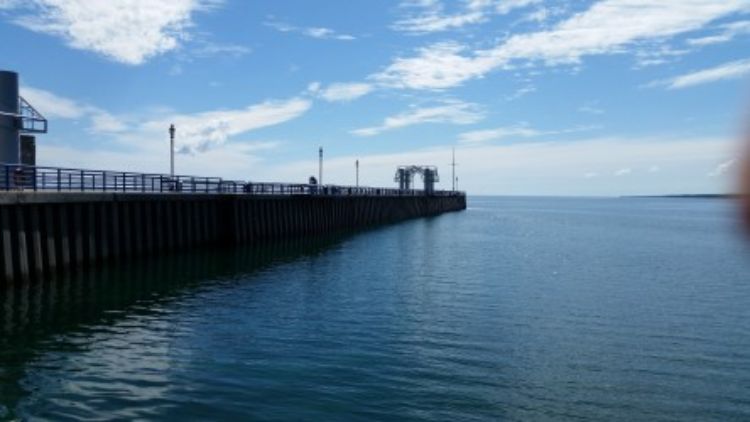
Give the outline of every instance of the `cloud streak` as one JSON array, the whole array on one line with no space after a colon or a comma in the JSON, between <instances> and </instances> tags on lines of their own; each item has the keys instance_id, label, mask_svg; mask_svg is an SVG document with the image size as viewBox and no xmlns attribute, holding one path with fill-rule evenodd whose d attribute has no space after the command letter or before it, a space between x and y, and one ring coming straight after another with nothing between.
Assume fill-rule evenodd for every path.
<instances>
[{"instance_id":1,"label":"cloud streak","mask_svg":"<svg viewBox=\"0 0 750 422\"><path fill-rule=\"evenodd\" d=\"M104 135L117 135L120 141L131 146L135 142L162 138L170 124L175 124L178 130L175 147L182 153L203 153L225 143L229 138L263 128L273 126L293 120L305 114L312 106L312 100L300 97L283 100L270 100L238 109L220 110L183 114L162 111L156 115L149 113L147 118L128 116L117 116L97 107L57 95L48 91L31 87L22 87L21 93L44 115L52 119L87 120L89 132Z\"/></svg>"},{"instance_id":2,"label":"cloud streak","mask_svg":"<svg viewBox=\"0 0 750 422\"><path fill-rule=\"evenodd\" d=\"M273 20L265 22L265 26L272 28L283 33L296 33L308 37L318 39L324 39L344 41L351 41L356 40L355 36L348 34L343 34L329 28L323 27L301 27L278 21Z\"/></svg>"},{"instance_id":3,"label":"cloud streak","mask_svg":"<svg viewBox=\"0 0 750 422\"><path fill-rule=\"evenodd\" d=\"M697 30L720 18L750 10L750 3L746 0L729 0L718 2L711 0L664 0L657 2L646 0L604 0L593 4L589 9L572 16L548 30L515 35L489 49L472 50L468 46L454 42L441 42L419 49L414 57L398 57L381 72L372 76L373 80L390 87L415 89L443 89L458 86L469 80L479 78L496 69L509 68L518 62L541 62L547 65L576 64L585 56L623 53L639 43L664 40L682 34Z\"/></svg>"},{"instance_id":4,"label":"cloud streak","mask_svg":"<svg viewBox=\"0 0 750 422\"><path fill-rule=\"evenodd\" d=\"M456 29L466 26L485 22L493 15L506 14L515 9L526 7L540 2L540 0L462 0L459 13L446 13L444 2L436 0L424 0L416 1L412 0L402 3L400 9L411 9L411 13L393 24L392 29L415 35L419 35Z\"/></svg>"},{"instance_id":5,"label":"cloud streak","mask_svg":"<svg viewBox=\"0 0 750 422\"><path fill-rule=\"evenodd\" d=\"M454 100L446 101L439 105L430 107L419 107L393 116L387 117L381 125L353 130L351 133L357 136L373 136L386 131L402 128L409 126L427 123L443 123L461 125L472 124L481 120L485 116L476 104Z\"/></svg>"},{"instance_id":6,"label":"cloud streak","mask_svg":"<svg viewBox=\"0 0 750 422\"><path fill-rule=\"evenodd\" d=\"M651 86L657 85L661 85L665 86L669 89L681 89L695 86L724 80L737 79L750 74L750 59L745 59L722 64L714 67L678 76L665 81L658 81L651 84Z\"/></svg>"}]
</instances>

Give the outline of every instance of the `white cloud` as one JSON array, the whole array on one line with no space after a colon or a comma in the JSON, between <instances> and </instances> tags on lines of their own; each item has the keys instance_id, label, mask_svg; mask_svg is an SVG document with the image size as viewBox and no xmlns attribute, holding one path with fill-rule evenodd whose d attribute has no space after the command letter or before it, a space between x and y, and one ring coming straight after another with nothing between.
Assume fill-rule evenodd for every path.
<instances>
[{"instance_id":1,"label":"white cloud","mask_svg":"<svg viewBox=\"0 0 750 422\"><path fill-rule=\"evenodd\" d=\"M204 152L216 146L224 144L228 138L258 129L283 123L301 116L311 108L312 104L310 100L298 97L279 101L267 101L240 109L211 111L188 114L177 114L167 110L160 110L139 116L118 116L94 106L63 97L41 89L24 86L21 92L28 101L44 115L49 118L81 120L88 120L88 131L100 134L118 135L118 140L131 147L137 142L141 142L145 139L161 139L171 123L176 125L178 132L176 147L182 152L189 153Z\"/></svg>"},{"instance_id":2,"label":"white cloud","mask_svg":"<svg viewBox=\"0 0 750 422\"><path fill-rule=\"evenodd\" d=\"M104 111L99 110L91 115L91 122L90 131L96 133L113 133L122 132L128 129L128 125L124 120Z\"/></svg>"},{"instance_id":3,"label":"white cloud","mask_svg":"<svg viewBox=\"0 0 750 422\"><path fill-rule=\"evenodd\" d=\"M464 143L478 143L514 137L518 137L527 138L539 136L544 134L544 132L524 126L513 126L511 127L503 127L499 128L466 132L459 135L459 142Z\"/></svg>"},{"instance_id":4,"label":"white cloud","mask_svg":"<svg viewBox=\"0 0 750 422\"><path fill-rule=\"evenodd\" d=\"M329 28L323 27L301 27L278 21L272 20L265 22L265 25L280 32L289 33L297 33L309 37L319 39L327 39L345 41L357 40L355 36L348 34L343 34Z\"/></svg>"},{"instance_id":5,"label":"white cloud","mask_svg":"<svg viewBox=\"0 0 750 422\"><path fill-rule=\"evenodd\" d=\"M598 177L598 173L596 172L588 172L584 174L584 176L585 178L590 179Z\"/></svg>"},{"instance_id":6,"label":"white cloud","mask_svg":"<svg viewBox=\"0 0 750 422\"><path fill-rule=\"evenodd\" d=\"M21 15L15 18L16 23L30 30L60 37L72 48L95 52L115 61L131 65L139 65L153 57L178 48L181 42L189 38L188 30L192 27L192 16L195 12L206 10L220 3L216 0L116 0L99 1L77 0L39 0L16 5L21 8Z\"/></svg>"},{"instance_id":7,"label":"white cloud","mask_svg":"<svg viewBox=\"0 0 750 422\"><path fill-rule=\"evenodd\" d=\"M514 101L527 95L536 92L538 88L532 84L528 84L523 86L518 89L512 94L505 97L506 101Z\"/></svg>"},{"instance_id":8,"label":"white cloud","mask_svg":"<svg viewBox=\"0 0 750 422\"><path fill-rule=\"evenodd\" d=\"M458 167L461 189L467 189L471 195L603 195L607 196L682 193L724 193L732 191L731 181L723 178L708 178L697 169L713 165L732 151L734 144L730 139L679 139L622 137L601 139L579 139L566 142L523 142L519 143L466 145L456 149L457 162L471 164ZM383 154L329 157L326 161L327 180L331 183L354 183L353 161L360 159L360 177L362 185L377 186L393 186L393 171L399 165L407 163L436 163L443 174L450 171L447 165L451 159L451 146L445 146ZM302 180L316 171L317 162L312 159L275 166L262 170L262 175L279 180ZM621 167L624 161L634 168L645 168L657 161L674 170L658 175L634 172L626 177L602 177ZM581 184L583 168L594 175ZM444 177L440 187L450 186L450 177Z\"/></svg>"},{"instance_id":9,"label":"white cloud","mask_svg":"<svg viewBox=\"0 0 750 422\"><path fill-rule=\"evenodd\" d=\"M706 175L711 178L722 176L726 174L731 170L732 170L737 163L737 159L730 159L730 160L723 162L718 165L711 171Z\"/></svg>"},{"instance_id":10,"label":"white cloud","mask_svg":"<svg viewBox=\"0 0 750 422\"><path fill-rule=\"evenodd\" d=\"M613 173L615 176L619 177L631 174L632 173L632 169L630 168L623 168L618 170Z\"/></svg>"},{"instance_id":11,"label":"white cloud","mask_svg":"<svg viewBox=\"0 0 750 422\"><path fill-rule=\"evenodd\" d=\"M230 137L261 128L272 126L297 118L309 110L312 105L311 101L300 98L293 98L285 101L268 101L241 109L213 111L199 113L168 116L143 123L140 128L143 132L152 133L163 133L170 124L174 124L178 131L177 146L182 153L204 152L209 149L223 144Z\"/></svg>"},{"instance_id":12,"label":"white cloud","mask_svg":"<svg viewBox=\"0 0 750 422\"><path fill-rule=\"evenodd\" d=\"M723 80L740 78L750 74L750 59L744 59L727 63L714 67L675 77L665 81L656 81L649 86L665 85L670 89L680 89L694 86Z\"/></svg>"},{"instance_id":13,"label":"white cloud","mask_svg":"<svg viewBox=\"0 0 750 422\"><path fill-rule=\"evenodd\" d=\"M741 35L750 34L750 21L740 21L727 24L721 26L722 31L716 34L698 38L694 38L687 40L687 43L692 46L696 46L700 47L710 45L728 42Z\"/></svg>"},{"instance_id":14,"label":"white cloud","mask_svg":"<svg viewBox=\"0 0 750 422\"><path fill-rule=\"evenodd\" d=\"M40 113L48 119L64 119L79 120L88 119L90 123L89 130L95 133L110 133L123 131L126 127L125 121L97 107L66 98L45 90L27 86L21 86L21 95Z\"/></svg>"},{"instance_id":15,"label":"white cloud","mask_svg":"<svg viewBox=\"0 0 750 422\"><path fill-rule=\"evenodd\" d=\"M481 120L485 116L476 104L463 102L456 100L444 101L441 105L429 107L418 107L394 116L387 117L380 126L357 129L352 131L351 133L358 136L373 136L385 131L425 123L445 123L461 125L472 124Z\"/></svg>"},{"instance_id":16,"label":"white cloud","mask_svg":"<svg viewBox=\"0 0 750 422\"><path fill-rule=\"evenodd\" d=\"M601 115L605 113L605 112L602 108L598 107L598 102L593 102L584 105L578 108L578 111L582 113L590 114L595 115Z\"/></svg>"},{"instance_id":17,"label":"white cloud","mask_svg":"<svg viewBox=\"0 0 750 422\"><path fill-rule=\"evenodd\" d=\"M59 96L48 91L23 85L20 89L20 95L26 99L29 103L43 115L48 118L77 119L85 115L90 107L82 105L71 99Z\"/></svg>"},{"instance_id":18,"label":"white cloud","mask_svg":"<svg viewBox=\"0 0 750 422\"><path fill-rule=\"evenodd\" d=\"M498 66L498 61L485 52L464 54L469 48L456 42L440 42L426 47L420 48L416 57L406 58L398 58L382 72L370 77L382 85L399 88L422 89L444 89L461 85L464 81L481 77Z\"/></svg>"},{"instance_id":19,"label":"white cloud","mask_svg":"<svg viewBox=\"0 0 750 422\"><path fill-rule=\"evenodd\" d=\"M320 96L325 100L331 102L347 102L361 97L370 93L373 89L372 85L364 83L334 83L321 91ZM320 90L320 85L317 90Z\"/></svg>"},{"instance_id":20,"label":"white cloud","mask_svg":"<svg viewBox=\"0 0 750 422\"><path fill-rule=\"evenodd\" d=\"M579 126L572 128L557 130L550 130L544 131L532 128L525 123L513 126L488 129L465 132L459 135L459 142L466 144L473 144L509 138L531 138L552 135L559 135L577 133L593 130L598 128L598 126Z\"/></svg>"},{"instance_id":21,"label":"white cloud","mask_svg":"<svg viewBox=\"0 0 750 422\"><path fill-rule=\"evenodd\" d=\"M442 89L457 86L470 79L480 78L492 70L513 65L517 61L540 61L549 65L578 63L583 56L622 53L639 43L665 39L700 29L714 20L737 13L750 11L750 2L746 0L727 0L719 2L712 0L664 0L657 2L650 0L604 0L595 3L588 9L561 22L550 30L515 35L493 48L473 51L466 46L456 43L440 43L419 49L416 56L396 58L389 66L371 78L382 84L393 87L417 89Z\"/></svg>"},{"instance_id":22,"label":"white cloud","mask_svg":"<svg viewBox=\"0 0 750 422\"><path fill-rule=\"evenodd\" d=\"M659 166L653 165L649 167L648 172L651 173L657 173L661 172L661 168Z\"/></svg>"},{"instance_id":23,"label":"white cloud","mask_svg":"<svg viewBox=\"0 0 750 422\"><path fill-rule=\"evenodd\" d=\"M460 166L457 173L463 189L467 189L471 195L492 194L523 195L603 195L607 196L676 193L731 193L732 181L728 178L710 178L696 169L712 167L725 160L737 146L730 139L697 138L693 139L635 138L629 136L620 138L590 139L585 138L563 142L527 142L508 144L467 145L456 149L457 161L472 164ZM274 143L261 142L232 142L200 154L177 156L177 173L222 177L232 179L293 182L305 180L317 171L316 149L311 149L311 159L280 163L270 156L265 160L262 151L274 150ZM168 173L168 139L163 129L158 137L139 138L129 150L98 145L82 149L45 142L38 144L38 159L41 164L88 168L93 162L106 163L109 169ZM447 165L451 159L451 146L409 150L404 149L397 153L384 154L330 155L326 160L326 180L331 183L342 184L354 183L353 162L359 158L361 184L371 186L393 186L393 171L399 165L407 163L432 163L440 165L439 170L445 174L450 171ZM672 169L657 176L643 172L620 178L600 177L619 167L624 161L636 168L646 168L654 162L659 162ZM589 169L590 177L582 184L582 169ZM451 177L444 177L439 187L449 187Z\"/></svg>"},{"instance_id":24,"label":"white cloud","mask_svg":"<svg viewBox=\"0 0 750 422\"><path fill-rule=\"evenodd\" d=\"M540 2L540 0L462 0L460 10L456 13L446 13L444 2L433 0L431 1L411 1L403 2L400 9L416 9L416 13L408 13L407 16L395 22L392 26L394 30L406 32L412 34L424 34L461 28L465 26L485 22L494 14L506 14L515 9L525 7Z\"/></svg>"}]
</instances>

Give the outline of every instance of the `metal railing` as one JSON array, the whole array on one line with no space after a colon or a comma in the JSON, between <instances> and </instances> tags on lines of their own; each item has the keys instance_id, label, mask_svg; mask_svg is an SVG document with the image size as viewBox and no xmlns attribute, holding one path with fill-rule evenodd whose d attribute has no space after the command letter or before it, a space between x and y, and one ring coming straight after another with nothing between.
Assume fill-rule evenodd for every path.
<instances>
[{"instance_id":1,"label":"metal railing","mask_svg":"<svg viewBox=\"0 0 750 422\"><path fill-rule=\"evenodd\" d=\"M33 166L14 164L0 164L0 190L9 191L84 192L162 193L231 194L264 195L314 195L337 196L425 196L424 190L404 190L392 188L357 187L348 186L254 182L230 180L214 177L205 177L178 175L174 176L159 174L78 169L54 167ZM433 191L430 196L464 196L464 192L448 191Z\"/></svg>"}]
</instances>

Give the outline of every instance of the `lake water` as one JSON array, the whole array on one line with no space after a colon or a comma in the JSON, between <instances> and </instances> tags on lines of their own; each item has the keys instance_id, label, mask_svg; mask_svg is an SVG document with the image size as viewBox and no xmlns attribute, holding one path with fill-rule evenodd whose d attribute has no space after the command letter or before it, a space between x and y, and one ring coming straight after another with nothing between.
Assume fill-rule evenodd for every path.
<instances>
[{"instance_id":1,"label":"lake water","mask_svg":"<svg viewBox=\"0 0 750 422\"><path fill-rule=\"evenodd\" d=\"M741 238L730 202L717 199L596 199L470 198L468 210L332 238L274 245L263 250L208 251L129 263L0 292L0 419L92 420L109 418L138 419L481 421L510 420L750 420L750 249Z\"/></svg>"}]
</instances>

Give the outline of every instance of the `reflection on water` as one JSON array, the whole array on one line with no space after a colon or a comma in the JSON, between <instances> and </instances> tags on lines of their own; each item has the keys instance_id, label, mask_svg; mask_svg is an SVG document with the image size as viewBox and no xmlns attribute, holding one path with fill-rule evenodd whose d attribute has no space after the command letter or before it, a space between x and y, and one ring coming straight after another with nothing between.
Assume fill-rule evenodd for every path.
<instances>
[{"instance_id":1,"label":"reflection on water","mask_svg":"<svg viewBox=\"0 0 750 422\"><path fill-rule=\"evenodd\" d=\"M27 370L26 364L34 360L38 355L52 351L80 352L91 343L92 327L114 326L124 318L148 318L158 313L161 305L176 300L196 289L203 289L243 277L271 266L293 261L302 256L315 255L340 241L339 236L275 242L261 247L249 247L233 250L196 251L107 265L59 275L41 282L21 283L0 290L0 418L12 416L11 412L22 398L31 393L22 382ZM85 342L76 342L77 337L86 338Z\"/></svg>"},{"instance_id":2,"label":"reflection on water","mask_svg":"<svg viewBox=\"0 0 750 422\"><path fill-rule=\"evenodd\" d=\"M474 198L468 211L406 222L324 242L277 246L256 251L217 251L176 256L106 268L49 281L38 287L15 286L0 298L0 402L15 418L39 420L143 419L176 420L369 420L420 421L445 420L750 420L750 250L737 236L732 204L717 200L498 198Z\"/></svg>"}]
</instances>

